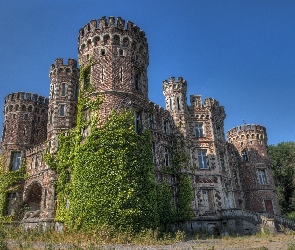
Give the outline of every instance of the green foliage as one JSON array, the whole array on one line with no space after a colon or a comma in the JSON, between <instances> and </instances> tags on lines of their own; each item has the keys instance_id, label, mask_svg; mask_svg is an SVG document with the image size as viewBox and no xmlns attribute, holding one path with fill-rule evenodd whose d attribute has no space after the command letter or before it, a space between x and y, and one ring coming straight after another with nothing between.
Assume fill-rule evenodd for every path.
<instances>
[{"instance_id":1,"label":"green foliage","mask_svg":"<svg viewBox=\"0 0 295 250\"><path fill-rule=\"evenodd\" d=\"M191 181L187 175L183 174L182 173L179 177L178 189L177 210L177 221L183 223L192 219L194 215L192 210L191 203L193 199L193 190L192 186Z\"/></svg>"},{"instance_id":2,"label":"green foliage","mask_svg":"<svg viewBox=\"0 0 295 250\"><path fill-rule=\"evenodd\" d=\"M17 192L20 187L21 182L24 180L26 172L26 162L24 161L23 160L22 165L19 170L13 171L6 170L5 165L5 159L2 154L1 156L0 154L0 222L8 222L12 220L19 219L20 214L15 214L14 217L10 216L5 216L4 214L7 204L7 194L10 192ZM22 204L19 204L20 212Z\"/></svg>"},{"instance_id":3,"label":"green foliage","mask_svg":"<svg viewBox=\"0 0 295 250\"><path fill-rule=\"evenodd\" d=\"M157 185L155 181L153 162L151 136L148 130L135 133L134 115L130 110L117 113L113 111L105 123L100 125L99 116L99 110L102 100L101 96L92 93L92 86L89 72L92 62L88 66L80 68L80 87L78 103L77 126L65 134L59 134L59 147L57 153L53 155L48 154L44 157L47 164L58 173L57 190L58 197L57 202L56 221L64 222L67 228L74 230L91 230L104 227L131 232L142 232L148 229L154 229L160 225L162 230L168 230L171 224L179 221L183 222L192 218L191 214L190 205L192 198L189 179L180 172L182 164L186 165L186 156L179 142L174 158L173 166L169 171L179 179L178 195L178 202L175 207L172 203L172 191L166 182ZM82 133L87 130L90 134L84 138Z\"/></svg>"},{"instance_id":4,"label":"green foliage","mask_svg":"<svg viewBox=\"0 0 295 250\"><path fill-rule=\"evenodd\" d=\"M272 165L273 174L278 193L279 200L283 215L289 213L295 210L295 150L295 142L283 142L276 145L269 145L269 154Z\"/></svg>"}]
</instances>

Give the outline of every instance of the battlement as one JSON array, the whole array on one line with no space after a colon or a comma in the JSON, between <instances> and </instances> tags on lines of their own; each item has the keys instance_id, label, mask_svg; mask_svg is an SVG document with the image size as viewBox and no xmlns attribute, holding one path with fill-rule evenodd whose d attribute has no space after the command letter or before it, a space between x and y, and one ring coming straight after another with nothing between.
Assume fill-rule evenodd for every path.
<instances>
[{"instance_id":1,"label":"battlement","mask_svg":"<svg viewBox=\"0 0 295 250\"><path fill-rule=\"evenodd\" d=\"M250 133L261 134L266 134L266 128L260 125L254 124L244 124L244 125L233 127L235 128L230 129L227 133L228 137L233 136L237 136L235 135L246 133L246 134L252 132Z\"/></svg>"},{"instance_id":2,"label":"battlement","mask_svg":"<svg viewBox=\"0 0 295 250\"><path fill-rule=\"evenodd\" d=\"M8 95L4 98L4 101L5 105L12 103L14 104L18 102L22 102L25 101L30 102L32 101L36 103L48 105L49 101L48 98L43 97L45 96L40 96L37 94L33 94L29 92L16 92Z\"/></svg>"},{"instance_id":3,"label":"battlement","mask_svg":"<svg viewBox=\"0 0 295 250\"><path fill-rule=\"evenodd\" d=\"M129 21L127 21L127 25L125 25L125 20L124 20L120 17L119 16L116 20L114 16L111 16L107 19L105 16L97 20L92 20L82 28L80 29L79 33L79 37L80 39L86 36L86 38L88 34L92 33L96 30L104 31L104 32L108 29L115 29L116 31L121 30L121 31L125 30L133 36L137 36L143 38L145 38L145 32L143 31L137 26L133 23Z\"/></svg>"},{"instance_id":4,"label":"battlement","mask_svg":"<svg viewBox=\"0 0 295 250\"><path fill-rule=\"evenodd\" d=\"M55 58L55 63L51 65L50 71L51 70L52 70L56 68L64 67L77 68L77 61L74 59L70 58L69 57L68 62L67 64L63 64L63 58L57 58L56 60Z\"/></svg>"},{"instance_id":5,"label":"battlement","mask_svg":"<svg viewBox=\"0 0 295 250\"><path fill-rule=\"evenodd\" d=\"M175 77L170 77L169 80L164 80L163 83L163 89L165 92L168 88L169 89L173 91L179 91L186 92L187 90L187 81L182 78L183 77L178 77L176 81Z\"/></svg>"}]
</instances>

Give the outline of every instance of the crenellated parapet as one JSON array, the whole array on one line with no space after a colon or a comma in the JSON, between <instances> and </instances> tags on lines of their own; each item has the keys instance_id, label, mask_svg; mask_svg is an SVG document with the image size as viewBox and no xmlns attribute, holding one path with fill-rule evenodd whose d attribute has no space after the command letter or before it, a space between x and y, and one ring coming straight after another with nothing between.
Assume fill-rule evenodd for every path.
<instances>
[{"instance_id":1,"label":"crenellated parapet","mask_svg":"<svg viewBox=\"0 0 295 250\"><path fill-rule=\"evenodd\" d=\"M50 70L50 78L51 78L57 75L64 76L64 77L73 75L77 77L79 76L79 70L77 67L77 61L74 59L69 58L67 64L63 64L63 59L61 58L57 58L55 61L55 63L51 65Z\"/></svg>"},{"instance_id":2,"label":"crenellated parapet","mask_svg":"<svg viewBox=\"0 0 295 250\"><path fill-rule=\"evenodd\" d=\"M233 142L238 141L239 143L245 140L249 140L253 141L254 140L258 140L262 141L266 143L267 141L267 137L266 128L260 125L254 124L244 124L244 125L233 127L235 128L230 129L227 133L228 138L229 142Z\"/></svg>"},{"instance_id":3,"label":"crenellated parapet","mask_svg":"<svg viewBox=\"0 0 295 250\"><path fill-rule=\"evenodd\" d=\"M12 93L6 96L4 100L4 114L7 114L11 112L36 112L41 114L41 110L44 109L43 113L47 113L48 104L49 102L48 98L27 92L15 92L17 93Z\"/></svg>"},{"instance_id":4,"label":"crenellated parapet","mask_svg":"<svg viewBox=\"0 0 295 250\"><path fill-rule=\"evenodd\" d=\"M82 46L86 46L93 45L91 46L112 44L115 45L120 45L124 47L130 46L133 41L140 43L147 48L147 41L146 37L145 32L133 23L129 21L125 22L121 17L116 18L114 17L109 17L108 20L105 16L97 20L92 20L82 28L80 29L78 38L79 50L84 48ZM117 35L118 37L114 36ZM128 40L124 39L127 38Z\"/></svg>"}]
</instances>

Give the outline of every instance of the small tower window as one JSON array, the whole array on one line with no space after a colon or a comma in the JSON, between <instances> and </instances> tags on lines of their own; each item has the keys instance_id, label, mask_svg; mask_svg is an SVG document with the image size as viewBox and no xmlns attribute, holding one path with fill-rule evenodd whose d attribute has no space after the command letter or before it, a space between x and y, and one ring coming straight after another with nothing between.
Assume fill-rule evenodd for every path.
<instances>
[{"instance_id":1,"label":"small tower window","mask_svg":"<svg viewBox=\"0 0 295 250\"><path fill-rule=\"evenodd\" d=\"M61 96L65 96L66 94L66 83L62 83L61 88Z\"/></svg>"},{"instance_id":2,"label":"small tower window","mask_svg":"<svg viewBox=\"0 0 295 250\"><path fill-rule=\"evenodd\" d=\"M179 111L180 109L180 104L179 97L177 97L177 105Z\"/></svg>"},{"instance_id":3,"label":"small tower window","mask_svg":"<svg viewBox=\"0 0 295 250\"><path fill-rule=\"evenodd\" d=\"M152 142L152 149L153 159L153 163L157 162L156 161L156 155L155 142Z\"/></svg>"},{"instance_id":4,"label":"small tower window","mask_svg":"<svg viewBox=\"0 0 295 250\"><path fill-rule=\"evenodd\" d=\"M242 157L242 161L248 161L248 157L246 149L245 151L244 149L241 153Z\"/></svg>"},{"instance_id":5,"label":"small tower window","mask_svg":"<svg viewBox=\"0 0 295 250\"><path fill-rule=\"evenodd\" d=\"M258 175L260 183L260 184L265 185L269 183L267 181L265 169L259 169L258 171Z\"/></svg>"},{"instance_id":6,"label":"small tower window","mask_svg":"<svg viewBox=\"0 0 295 250\"><path fill-rule=\"evenodd\" d=\"M26 114L24 114L24 118L27 119L29 118L29 116L26 112Z\"/></svg>"},{"instance_id":7,"label":"small tower window","mask_svg":"<svg viewBox=\"0 0 295 250\"><path fill-rule=\"evenodd\" d=\"M21 152L19 151L14 151L16 152L12 152L12 165L11 170L13 170L14 171L19 169L21 165Z\"/></svg>"},{"instance_id":8,"label":"small tower window","mask_svg":"<svg viewBox=\"0 0 295 250\"><path fill-rule=\"evenodd\" d=\"M172 101L171 97L169 100L170 110L173 110Z\"/></svg>"},{"instance_id":9,"label":"small tower window","mask_svg":"<svg viewBox=\"0 0 295 250\"><path fill-rule=\"evenodd\" d=\"M124 52L123 49L119 49L119 56L124 56Z\"/></svg>"},{"instance_id":10,"label":"small tower window","mask_svg":"<svg viewBox=\"0 0 295 250\"><path fill-rule=\"evenodd\" d=\"M167 120L163 120L163 131L166 135L167 134L169 133L168 122Z\"/></svg>"},{"instance_id":11,"label":"small tower window","mask_svg":"<svg viewBox=\"0 0 295 250\"><path fill-rule=\"evenodd\" d=\"M201 123L196 123L195 126L195 133L197 138L202 137L204 137L203 124Z\"/></svg>"},{"instance_id":12,"label":"small tower window","mask_svg":"<svg viewBox=\"0 0 295 250\"><path fill-rule=\"evenodd\" d=\"M76 85L75 90L74 97L76 101L78 99L79 87L80 86Z\"/></svg>"},{"instance_id":13,"label":"small tower window","mask_svg":"<svg viewBox=\"0 0 295 250\"><path fill-rule=\"evenodd\" d=\"M136 133L137 133L141 132L142 128L142 125L141 112L137 111L135 111L135 129Z\"/></svg>"},{"instance_id":14,"label":"small tower window","mask_svg":"<svg viewBox=\"0 0 295 250\"><path fill-rule=\"evenodd\" d=\"M148 116L148 118L149 128L152 129L154 128L154 116L151 112Z\"/></svg>"},{"instance_id":15,"label":"small tower window","mask_svg":"<svg viewBox=\"0 0 295 250\"><path fill-rule=\"evenodd\" d=\"M104 56L106 55L106 53L105 49L101 49L101 55Z\"/></svg>"},{"instance_id":16,"label":"small tower window","mask_svg":"<svg viewBox=\"0 0 295 250\"><path fill-rule=\"evenodd\" d=\"M164 166L169 167L170 163L169 165L169 152L167 148L164 148Z\"/></svg>"},{"instance_id":17,"label":"small tower window","mask_svg":"<svg viewBox=\"0 0 295 250\"><path fill-rule=\"evenodd\" d=\"M101 81L104 82L104 67L102 65L101 70Z\"/></svg>"},{"instance_id":18,"label":"small tower window","mask_svg":"<svg viewBox=\"0 0 295 250\"><path fill-rule=\"evenodd\" d=\"M90 81L91 75L90 77L91 73L91 68L89 67L88 66L84 73L84 80L83 78L84 84L84 89L88 89L90 85Z\"/></svg>"},{"instance_id":19,"label":"small tower window","mask_svg":"<svg viewBox=\"0 0 295 250\"><path fill-rule=\"evenodd\" d=\"M61 104L63 105L60 105L60 116L65 116L65 105Z\"/></svg>"},{"instance_id":20,"label":"small tower window","mask_svg":"<svg viewBox=\"0 0 295 250\"><path fill-rule=\"evenodd\" d=\"M120 82L123 82L123 67L120 67L119 70L119 76Z\"/></svg>"},{"instance_id":21,"label":"small tower window","mask_svg":"<svg viewBox=\"0 0 295 250\"><path fill-rule=\"evenodd\" d=\"M6 126L3 127L2 137L2 141L6 140L5 139L6 130Z\"/></svg>"},{"instance_id":22,"label":"small tower window","mask_svg":"<svg viewBox=\"0 0 295 250\"><path fill-rule=\"evenodd\" d=\"M137 70L136 70L134 74L134 87L136 90L140 90L141 73Z\"/></svg>"}]
</instances>

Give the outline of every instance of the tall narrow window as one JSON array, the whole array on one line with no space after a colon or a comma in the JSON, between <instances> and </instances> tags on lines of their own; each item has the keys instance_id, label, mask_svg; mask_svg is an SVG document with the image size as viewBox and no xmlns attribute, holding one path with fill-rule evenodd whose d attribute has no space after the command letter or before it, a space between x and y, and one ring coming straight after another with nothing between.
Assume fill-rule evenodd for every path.
<instances>
[{"instance_id":1,"label":"tall narrow window","mask_svg":"<svg viewBox=\"0 0 295 250\"><path fill-rule=\"evenodd\" d=\"M168 167L169 165L169 152L167 148L164 148L164 166Z\"/></svg>"},{"instance_id":2,"label":"tall narrow window","mask_svg":"<svg viewBox=\"0 0 295 250\"><path fill-rule=\"evenodd\" d=\"M6 140L5 139L6 130L6 126L3 127L2 137L2 141Z\"/></svg>"},{"instance_id":3,"label":"tall narrow window","mask_svg":"<svg viewBox=\"0 0 295 250\"><path fill-rule=\"evenodd\" d=\"M119 76L120 82L123 82L123 67L120 67L119 70Z\"/></svg>"},{"instance_id":4,"label":"tall narrow window","mask_svg":"<svg viewBox=\"0 0 295 250\"><path fill-rule=\"evenodd\" d=\"M65 116L65 105L61 104L63 105L60 105L60 116Z\"/></svg>"},{"instance_id":5,"label":"tall narrow window","mask_svg":"<svg viewBox=\"0 0 295 250\"><path fill-rule=\"evenodd\" d=\"M136 133L137 133L141 132L142 128L142 125L141 112L137 111L136 110L134 114L135 116L135 129Z\"/></svg>"},{"instance_id":6,"label":"tall narrow window","mask_svg":"<svg viewBox=\"0 0 295 250\"><path fill-rule=\"evenodd\" d=\"M15 151L17 152L13 152L12 155L12 165L11 170L18 170L20 168L21 164L21 152L19 151Z\"/></svg>"},{"instance_id":7,"label":"tall narrow window","mask_svg":"<svg viewBox=\"0 0 295 250\"><path fill-rule=\"evenodd\" d=\"M179 111L180 109L180 102L178 96L177 98L177 107Z\"/></svg>"},{"instance_id":8,"label":"tall narrow window","mask_svg":"<svg viewBox=\"0 0 295 250\"><path fill-rule=\"evenodd\" d=\"M77 84L75 87L75 90L74 97L76 101L78 99L79 87Z\"/></svg>"},{"instance_id":9,"label":"tall narrow window","mask_svg":"<svg viewBox=\"0 0 295 250\"><path fill-rule=\"evenodd\" d=\"M140 73L137 69L134 74L134 87L136 90L140 90L141 73L140 75Z\"/></svg>"},{"instance_id":10,"label":"tall narrow window","mask_svg":"<svg viewBox=\"0 0 295 250\"><path fill-rule=\"evenodd\" d=\"M170 110L173 110L172 101L171 97L169 100Z\"/></svg>"},{"instance_id":11,"label":"tall narrow window","mask_svg":"<svg viewBox=\"0 0 295 250\"><path fill-rule=\"evenodd\" d=\"M248 161L248 157L246 149L245 151L244 149L241 153L242 157L242 161Z\"/></svg>"},{"instance_id":12,"label":"tall narrow window","mask_svg":"<svg viewBox=\"0 0 295 250\"><path fill-rule=\"evenodd\" d=\"M152 129L154 128L154 116L151 112L148 116L149 128Z\"/></svg>"},{"instance_id":13,"label":"tall narrow window","mask_svg":"<svg viewBox=\"0 0 295 250\"><path fill-rule=\"evenodd\" d=\"M102 65L101 70L101 81L104 82L104 67Z\"/></svg>"},{"instance_id":14,"label":"tall narrow window","mask_svg":"<svg viewBox=\"0 0 295 250\"><path fill-rule=\"evenodd\" d=\"M196 137L204 137L203 128L203 124L201 123L196 123L195 126L195 131Z\"/></svg>"},{"instance_id":15,"label":"tall narrow window","mask_svg":"<svg viewBox=\"0 0 295 250\"><path fill-rule=\"evenodd\" d=\"M52 113L52 111L50 114L49 123L52 124L52 115L53 117Z\"/></svg>"},{"instance_id":16,"label":"tall narrow window","mask_svg":"<svg viewBox=\"0 0 295 250\"><path fill-rule=\"evenodd\" d=\"M163 120L163 132L166 134L170 133L169 132L168 125L168 121L167 120Z\"/></svg>"},{"instance_id":17,"label":"tall narrow window","mask_svg":"<svg viewBox=\"0 0 295 250\"><path fill-rule=\"evenodd\" d=\"M207 155L207 150L205 149L198 149L197 151L198 161L199 169L208 169L207 162L206 153Z\"/></svg>"},{"instance_id":18,"label":"tall narrow window","mask_svg":"<svg viewBox=\"0 0 295 250\"><path fill-rule=\"evenodd\" d=\"M260 184L264 185L268 184L265 171L264 169L259 169L258 171L258 175L260 183Z\"/></svg>"},{"instance_id":19,"label":"tall narrow window","mask_svg":"<svg viewBox=\"0 0 295 250\"><path fill-rule=\"evenodd\" d=\"M61 88L61 96L65 96L66 94L66 83L62 83Z\"/></svg>"},{"instance_id":20,"label":"tall narrow window","mask_svg":"<svg viewBox=\"0 0 295 250\"><path fill-rule=\"evenodd\" d=\"M54 96L54 84L52 87L51 98L55 97Z\"/></svg>"}]
</instances>

